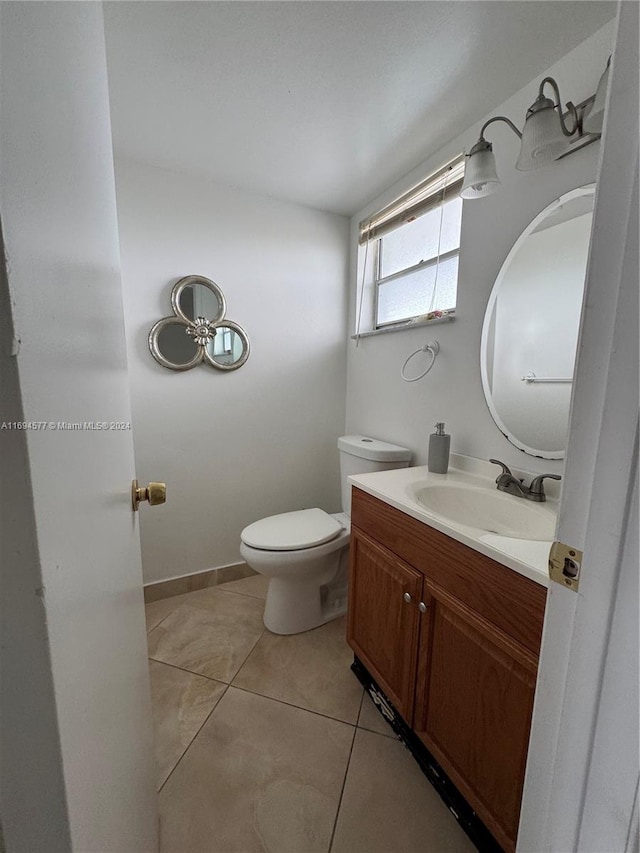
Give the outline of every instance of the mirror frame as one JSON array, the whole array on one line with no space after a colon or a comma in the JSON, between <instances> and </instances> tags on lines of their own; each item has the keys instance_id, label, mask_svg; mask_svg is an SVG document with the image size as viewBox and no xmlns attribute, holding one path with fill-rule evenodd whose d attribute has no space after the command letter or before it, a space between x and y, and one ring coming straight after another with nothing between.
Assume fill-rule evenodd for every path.
<instances>
[{"instance_id":1,"label":"mirror frame","mask_svg":"<svg viewBox=\"0 0 640 853\"><path fill-rule=\"evenodd\" d=\"M180 325L186 330L189 324L174 316L164 318L155 323L151 329L148 336L148 343L151 353L158 363L171 370L182 371L188 370L203 362L204 356L204 348L196 344L196 354L191 361L179 364L170 361L163 356L158 344L158 338L161 331L168 326L174 324Z\"/></svg>"},{"instance_id":2,"label":"mirror frame","mask_svg":"<svg viewBox=\"0 0 640 853\"><path fill-rule=\"evenodd\" d=\"M537 214L516 240L501 266L489 297L483 321L480 351L480 362L482 385L485 401L495 424L504 437L513 445L526 454L539 458L553 460L561 460L565 458L566 450L544 451L531 447L510 433L497 411L493 402L487 368L487 352L491 320L502 283L508 271L512 261L524 242L549 215L560 206L579 197L590 195L595 197L595 183L590 183L569 191L553 201Z\"/></svg>"},{"instance_id":3,"label":"mirror frame","mask_svg":"<svg viewBox=\"0 0 640 853\"><path fill-rule=\"evenodd\" d=\"M239 359L230 364L220 364L210 355L206 347L203 348L203 356L205 361L213 367L219 370L234 370L242 366L247 360L250 354L250 344L247 336L244 330L235 322L223 319L215 328L220 330L228 328L237 334L241 339L243 343L243 352Z\"/></svg>"},{"instance_id":4,"label":"mirror frame","mask_svg":"<svg viewBox=\"0 0 640 853\"><path fill-rule=\"evenodd\" d=\"M171 304L175 315L158 320L152 327L147 338L148 346L152 356L162 366L173 371L186 371L204 362L216 370L227 372L238 369L245 364L250 354L250 345L248 337L243 328L233 321L225 319L226 301L223 292L217 284L208 278L197 275L189 275L178 280L174 285L171 292ZM181 325L192 338L197 348L196 354L190 361L178 364L169 360L161 353L158 341L161 330L172 324ZM216 295L220 308L213 319L198 317L190 318L185 315L180 306L180 297L184 289L195 284L205 286ZM239 359L229 364L219 364L207 351L207 344L219 328L229 328L239 336L243 345L242 353Z\"/></svg>"}]
</instances>

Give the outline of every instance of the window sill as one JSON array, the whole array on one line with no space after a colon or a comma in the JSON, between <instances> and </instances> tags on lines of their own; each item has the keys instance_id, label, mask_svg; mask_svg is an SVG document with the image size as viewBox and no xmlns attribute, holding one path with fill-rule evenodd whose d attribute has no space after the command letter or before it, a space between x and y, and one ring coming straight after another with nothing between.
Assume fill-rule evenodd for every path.
<instances>
[{"instance_id":1,"label":"window sill","mask_svg":"<svg viewBox=\"0 0 640 853\"><path fill-rule=\"evenodd\" d=\"M442 317L425 320L410 320L399 324L361 332L351 336L352 341L361 338L403 331L415 328L420 328L437 324L448 323L455 321L455 309L451 309L447 315Z\"/></svg>"}]
</instances>

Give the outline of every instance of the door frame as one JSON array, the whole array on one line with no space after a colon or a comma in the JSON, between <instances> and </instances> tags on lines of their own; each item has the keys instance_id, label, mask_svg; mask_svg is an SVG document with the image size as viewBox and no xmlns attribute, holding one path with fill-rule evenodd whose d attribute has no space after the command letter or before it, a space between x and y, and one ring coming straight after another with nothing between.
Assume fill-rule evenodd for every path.
<instances>
[{"instance_id":1,"label":"door frame","mask_svg":"<svg viewBox=\"0 0 640 853\"><path fill-rule=\"evenodd\" d=\"M578 593L551 581L547 607L517 850L533 853L597 849L580 839L592 766L593 746L600 725L599 710L603 683L613 660L608 657L617 589L631 569L621 558L623 543L639 520L630 513L630 502L637 476L638 390L638 219L638 4L621 2L618 8L618 28L607 99L607 121L603 135L570 420L569 440L557 539L584 552ZM619 803L620 836L628 839L637 780L637 754L630 747L626 803ZM632 653L624 664L631 679L638 679ZM610 838L611 850L625 850L623 842Z\"/></svg>"}]
</instances>

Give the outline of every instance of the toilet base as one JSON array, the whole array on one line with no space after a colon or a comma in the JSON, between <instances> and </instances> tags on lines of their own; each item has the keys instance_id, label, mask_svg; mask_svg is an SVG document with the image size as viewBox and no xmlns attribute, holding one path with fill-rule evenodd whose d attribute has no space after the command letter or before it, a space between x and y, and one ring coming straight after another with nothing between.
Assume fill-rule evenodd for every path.
<instances>
[{"instance_id":1,"label":"toilet base","mask_svg":"<svg viewBox=\"0 0 640 853\"><path fill-rule=\"evenodd\" d=\"M289 635L311 630L345 614L347 610L346 590L343 598L325 597L326 587L320 587L314 582L283 580L272 577L269 584L263 620L266 628L273 633L281 635Z\"/></svg>"},{"instance_id":2,"label":"toilet base","mask_svg":"<svg viewBox=\"0 0 640 853\"><path fill-rule=\"evenodd\" d=\"M274 634L287 635L304 632L322 625L346 613L347 607L349 548L349 531L341 516L333 516L338 518L343 526L342 532L334 539L315 547L297 551L273 551L256 549L241 541L240 554L256 572L270 578L264 613L264 625Z\"/></svg>"}]
</instances>

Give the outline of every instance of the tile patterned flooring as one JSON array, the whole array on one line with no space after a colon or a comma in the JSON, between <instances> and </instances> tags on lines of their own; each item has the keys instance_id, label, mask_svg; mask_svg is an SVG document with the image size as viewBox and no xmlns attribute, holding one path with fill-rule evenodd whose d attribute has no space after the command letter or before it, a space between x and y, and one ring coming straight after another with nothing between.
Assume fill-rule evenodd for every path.
<instances>
[{"instance_id":1,"label":"tile patterned flooring","mask_svg":"<svg viewBox=\"0 0 640 853\"><path fill-rule=\"evenodd\" d=\"M341 618L311 632L287 637L271 634L261 623L267 583L258 575L150 603L146 607L160 807L162 853L469 853L475 849L350 671L352 653L345 641L345 620Z\"/></svg>"}]
</instances>

